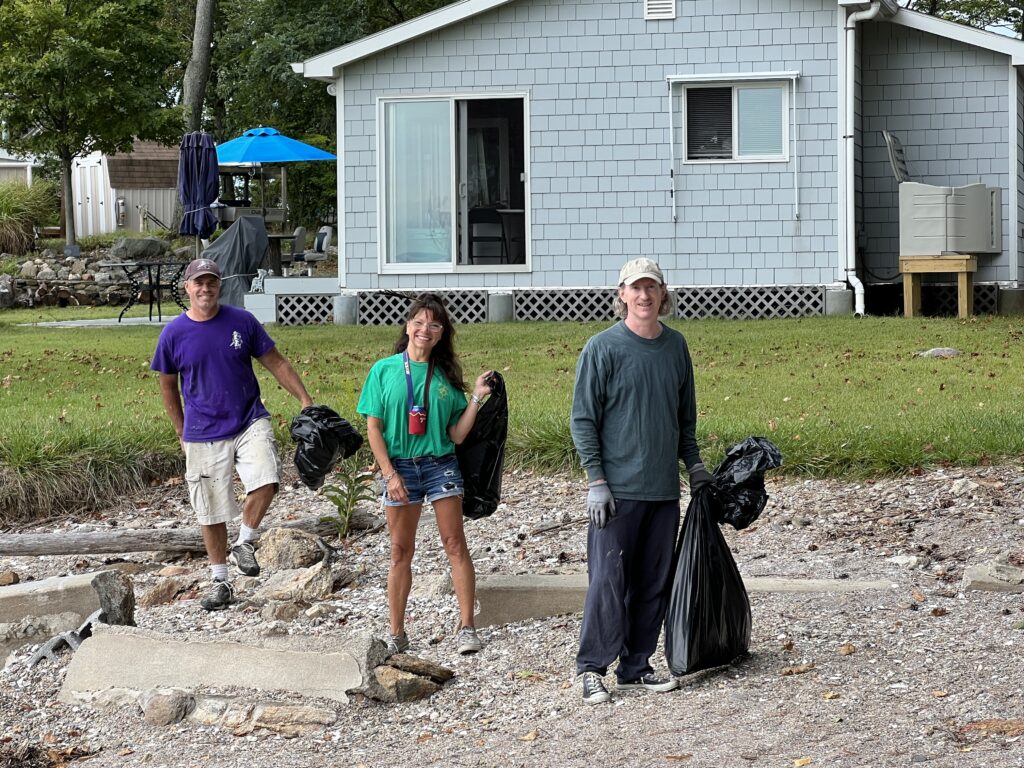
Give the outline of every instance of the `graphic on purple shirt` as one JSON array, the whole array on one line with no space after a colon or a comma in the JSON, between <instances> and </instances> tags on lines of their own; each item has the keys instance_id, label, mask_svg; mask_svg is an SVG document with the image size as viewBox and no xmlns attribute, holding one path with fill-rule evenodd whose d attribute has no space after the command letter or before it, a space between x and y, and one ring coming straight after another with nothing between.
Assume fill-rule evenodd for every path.
<instances>
[{"instance_id":1,"label":"graphic on purple shirt","mask_svg":"<svg viewBox=\"0 0 1024 768\"><path fill-rule=\"evenodd\" d=\"M167 325L160 335L151 368L164 374L180 374L180 385L184 403L184 422L183 439L188 442L208 442L232 438L240 433L253 421L270 416L261 401L259 385L252 366L252 359L261 357L274 348L275 344L258 320L250 312L228 305L221 305L215 318L201 322L192 320L184 313Z\"/></svg>"}]
</instances>

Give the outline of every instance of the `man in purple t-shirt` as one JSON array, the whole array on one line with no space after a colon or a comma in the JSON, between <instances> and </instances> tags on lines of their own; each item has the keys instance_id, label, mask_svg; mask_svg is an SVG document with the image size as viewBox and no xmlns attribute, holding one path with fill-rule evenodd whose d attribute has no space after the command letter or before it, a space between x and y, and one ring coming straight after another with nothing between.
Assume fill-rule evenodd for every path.
<instances>
[{"instance_id":1,"label":"man in purple t-shirt","mask_svg":"<svg viewBox=\"0 0 1024 768\"><path fill-rule=\"evenodd\" d=\"M227 566L229 560L243 575L256 576L260 571L252 542L280 484L280 462L268 413L262 403L251 359L256 358L274 377L280 385L307 407L313 402L296 372L251 312L219 303L221 283L219 266L209 259L194 259L184 272L185 289L191 301L189 309L166 326L159 339L151 368L159 372L162 400L186 455L186 477L191 503L198 517L214 581L200 603L207 610L225 609L234 599ZM232 480L236 471L246 491L238 539L228 550L227 522L238 515Z\"/></svg>"}]
</instances>

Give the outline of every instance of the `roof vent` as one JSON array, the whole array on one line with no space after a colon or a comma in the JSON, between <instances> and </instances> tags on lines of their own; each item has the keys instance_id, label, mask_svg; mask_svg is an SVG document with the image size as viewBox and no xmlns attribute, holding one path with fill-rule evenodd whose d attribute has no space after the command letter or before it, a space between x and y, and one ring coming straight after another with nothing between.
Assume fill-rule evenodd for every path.
<instances>
[{"instance_id":1,"label":"roof vent","mask_svg":"<svg viewBox=\"0 0 1024 768\"><path fill-rule=\"evenodd\" d=\"M676 19L676 0L644 0L644 19L651 20Z\"/></svg>"}]
</instances>

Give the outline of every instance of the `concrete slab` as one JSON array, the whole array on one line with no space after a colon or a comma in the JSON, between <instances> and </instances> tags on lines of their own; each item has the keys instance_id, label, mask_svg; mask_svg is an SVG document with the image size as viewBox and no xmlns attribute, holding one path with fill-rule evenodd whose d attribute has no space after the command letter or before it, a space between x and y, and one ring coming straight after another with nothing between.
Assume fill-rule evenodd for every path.
<instances>
[{"instance_id":1,"label":"concrete slab","mask_svg":"<svg viewBox=\"0 0 1024 768\"><path fill-rule=\"evenodd\" d=\"M86 573L72 576L55 577L0 587L0 623L13 623L27 617L64 613L76 613L79 622L100 607L98 596L93 586L97 573Z\"/></svg>"},{"instance_id":2,"label":"concrete slab","mask_svg":"<svg viewBox=\"0 0 1024 768\"><path fill-rule=\"evenodd\" d=\"M972 591L978 591L1024 593L1024 569L1015 569L995 562L991 562L966 568L964 574L961 587L963 592Z\"/></svg>"},{"instance_id":3,"label":"concrete slab","mask_svg":"<svg viewBox=\"0 0 1024 768\"><path fill-rule=\"evenodd\" d=\"M476 616L477 627L508 623L582 611L587 588L587 574L556 575L480 576L477 581L477 600L481 609ZM813 592L832 593L890 589L893 585L889 581L877 581L761 578L749 577L743 580L748 592Z\"/></svg>"},{"instance_id":4,"label":"concrete slab","mask_svg":"<svg viewBox=\"0 0 1024 768\"><path fill-rule=\"evenodd\" d=\"M24 326L73 328L80 327L116 327L145 326L161 328L180 314L180 310L176 306L172 312L163 312L163 320L149 320L148 316L144 317L125 317L119 323L117 317L55 321L46 321L18 324ZM145 305L141 309L146 310Z\"/></svg>"},{"instance_id":5,"label":"concrete slab","mask_svg":"<svg viewBox=\"0 0 1024 768\"><path fill-rule=\"evenodd\" d=\"M80 703L91 694L99 696L107 689L127 689L140 692L157 688L179 688L187 690L232 687L250 688L262 691L285 691L307 696L348 702L346 692L362 686L364 679L358 663L352 654L340 648L332 651L319 647L309 650L282 649L221 641L205 642L192 639L184 641L134 628L100 626L72 657L59 697L65 703Z\"/></svg>"}]
</instances>

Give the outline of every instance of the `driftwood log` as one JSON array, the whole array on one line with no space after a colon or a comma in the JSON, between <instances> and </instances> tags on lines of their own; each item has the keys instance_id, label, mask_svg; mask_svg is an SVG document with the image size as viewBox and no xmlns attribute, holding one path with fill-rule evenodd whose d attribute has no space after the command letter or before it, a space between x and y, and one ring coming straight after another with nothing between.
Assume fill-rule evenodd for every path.
<instances>
[{"instance_id":1,"label":"driftwood log","mask_svg":"<svg viewBox=\"0 0 1024 768\"><path fill-rule=\"evenodd\" d=\"M19 556L120 553L150 551L177 552L204 552L200 527L178 529L111 529L102 531L29 534L0 534L0 556ZM338 535L335 526L316 517L280 522L264 522L264 528L275 527L294 528L325 537ZM350 530L371 530L381 526L384 522L374 514L357 511L350 520Z\"/></svg>"}]
</instances>

